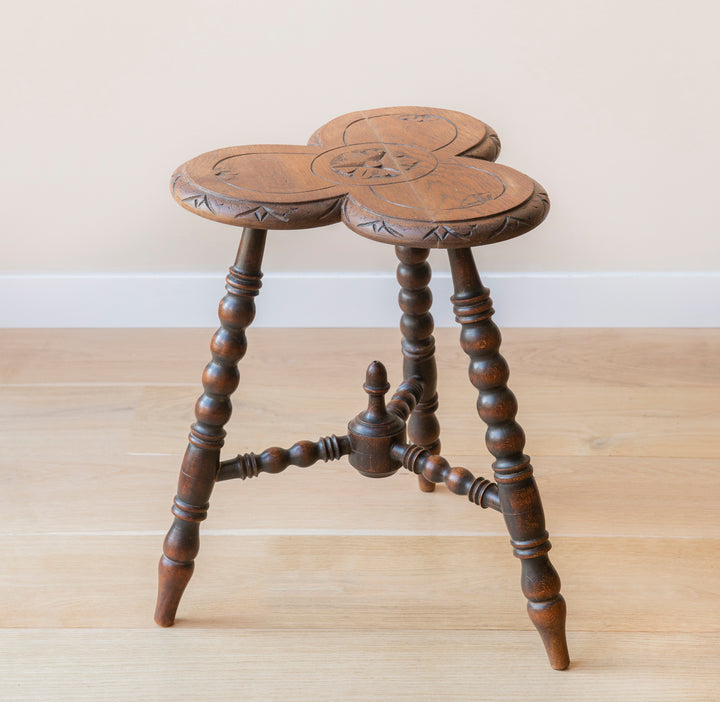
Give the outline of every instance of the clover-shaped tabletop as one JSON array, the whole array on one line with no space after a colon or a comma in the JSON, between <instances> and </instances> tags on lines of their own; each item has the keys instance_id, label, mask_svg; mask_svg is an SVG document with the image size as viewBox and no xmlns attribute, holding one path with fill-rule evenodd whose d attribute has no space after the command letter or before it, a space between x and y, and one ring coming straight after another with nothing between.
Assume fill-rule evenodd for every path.
<instances>
[{"instance_id":1,"label":"clover-shaped tabletop","mask_svg":"<svg viewBox=\"0 0 720 702\"><path fill-rule=\"evenodd\" d=\"M172 176L172 194L183 207L202 216L229 224L270 229L299 229L327 225L341 220L352 230L371 239L397 245L433 248L467 247L505 240L529 231L544 219L550 206L546 193L538 183L514 169L493 162L501 147L493 128L461 112L419 107L394 107L352 113L336 118L316 131L307 146L269 145L230 147L206 153L182 165Z\"/></svg>"}]
</instances>

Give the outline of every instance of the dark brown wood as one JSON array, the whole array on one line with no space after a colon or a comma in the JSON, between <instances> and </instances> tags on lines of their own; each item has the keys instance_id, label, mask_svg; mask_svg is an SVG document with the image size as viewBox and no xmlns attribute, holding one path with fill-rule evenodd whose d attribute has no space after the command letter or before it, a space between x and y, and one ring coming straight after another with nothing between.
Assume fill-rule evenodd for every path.
<instances>
[{"instance_id":1,"label":"dark brown wood","mask_svg":"<svg viewBox=\"0 0 720 702\"><path fill-rule=\"evenodd\" d=\"M430 311L432 304L432 293L428 285L431 278L431 269L427 261L429 253L427 249L396 246L395 251L400 262L397 268L397 279L401 286L399 301L402 312L400 326L402 334L403 372L405 379L416 377L422 380L424 387L423 395L410 416L408 424L408 434L410 441L423 447L433 454L439 454L441 448L440 439L440 427L436 414L438 407L437 382L437 371L435 358L434 321ZM420 489L425 492L433 492L435 485L419 473L418 482Z\"/></svg>"},{"instance_id":2,"label":"dark brown wood","mask_svg":"<svg viewBox=\"0 0 720 702\"><path fill-rule=\"evenodd\" d=\"M354 231L371 239L397 245L431 248L467 247L505 240L529 231L543 220L550 204L542 186L520 172L492 162L499 152L499 141L494 131L482 122L462 113L421 107L396 107L352 113L334 119L312 135L309 146L263 145L232 147L209 152L183 164L172 177L172 193L181 205L203 217L238 226L262 226L267 229L295 229L321 226L342 220Z\"/></svg>"},{"instance_id":3,"label":"dark brown wood","mask_svg":"<svg viewBox=\"0 0 720 702\"><path fill-rule=\"evenodd\" d=\"M363 388L368 395L368 407L351 420L348 425L348 435L350 446L349 463L366 477L379 478L392 476L402 466L401 462L391 454L391 449L394 444L405 439L406 425L401 412L388 412L385 402L385 395L390 388L385 367L381 362L374 361L367 369L365 382Z\"/></svg>"},{"instance_id":4,"label":"dark brown wood","mask_svg":"<svg viewBox=\"0 0 720 702\"><path fill-rule=\"evenodd\" d=\"M349 453L349 463L367 477L387 477L393 474L402 466L433 484L444 482L451 492L462 495L468 495L470 501L485 508L490 507L500 512L497 485L482 477L477 478L465 467L451 467L446 459L415 443L405 443L407 423L425 390L423 381L416 377L404 380L386 407L385 397L390 387L384 365L380 361L375 361L367 368L366 381L363 387L369 397L367 409L356 416L348 425Z\"/></svg>"},{"instance_id":5,"label":"dark brown wood","mask_svg":"<svg viewBox=\"0 0 720 702\"><path fill-rule=\"evenodd\" d=\"M186 209L212 220L245 227L237 258L227 278L227 293L220 306L221 327L211 341L212 358L203 375L204 392L199 399L172 511L175 518L165 541L160 565L156 622L171 626L199 549L199 523L206 518L214 482L282 472L290 465L303 467L347 456L350 464L366 477L387 478L403 467L418 475L421 489L430 493L438 482L477 505L503 513L515 555L522 560L521 581L531 619L542 636L552 667L563 670L569 663L565 634L565 603L560 593L560 580L548 557L550 543L529 458L523 452L525 435L515 420L517 401L507 386L508 366L499 352L500 332L493 322L489 292L481 285L470 247L509 239L532 229L545 218L550 202L539 184L515 170L492 163L501 148L496 133L484 123L457 112L417 107L398 107L352 113L331 121L314 134L308 146L242 146L206 153L182 165L172 177L172 194ZM356 233L397 247L404 379L386 406L385 397L390 387L384 365L374 360L366 372L367 407L348 422L347 435L298 442L288 449L275 447L219 461L231 408L230 396L238 384L237 364L246 351L245 330L255 316L254 297L259 291L266 229L296 229L333 223L342 219ZM470 380L479 391L478 413L488 426L486 436L496 482L480 477L440 456L437 380L428 248L448 248L455 293L452 297L457 320L462 324L461 345L470 358Z\"/></svg>"},{"instance_id":6,"label":"dark brown wood","mask_svg":"<svg viewBox=\"0 0 720 702\"><path fill-rule=\"evenodd\" d=\"M206 367L202 377L204 391L195 406L196 421L191 427L188 444L180 472L177 494L173 506L174 521L166 537L159 565L159 582L155 621L162 626L169 626L173 624L181 597L192 575L195 558L199 550L199 525L207 516L209 501L219 468L219 457L226 433L223 427L230 418L232 410L230 396L238 386L239 378L237 363L245 354L247 346L245 331L255 316L254 298L261 288L261 265L266 237L266 230L247 228L243 233L236 259L226 279L226 294L219 306L220 327L211 340L212 359Z\"/></svg>"},{"instance_id":7,"label":"dark brown wood","mask_svg":"<svg viewBox=\"0 0 720 702\"><path fill-rule=\"evenodd\" d=\"M521 560L522 568L521 582L523 592L528 600L528 614L543 639L552 668L563 669L569 665L569 658L565 636L566 604L560 593L560 580L547 555L551 547L540 498L529 457L523 453L526 436L516 420L517 400L507 386L509 371L507 363L499 352L501 337L499 329L492 320L493 310L489 292L481 283L470 248L448 251L454 286L453 303L457 321L461 324L460 345L470 358L469 377L479 393L477 406L479 416L487 424L486 445L495 459L493 466L500 504L511 539L514 553Z\"/></svg>"},{"instance_id":8,"label":"dark brown wood","mask_svg":"<svg viewBox=\"0 0 720 702\"><path fill-rule=\"evenodd\" d=\"M424 390L424 384L419 378L409 378L402 382L393 395L387 406L387 411L398 415L406 423L417 405L420 398L423 394Z\"/></svg>"},{"instance_id":9,"label":"dark brown wood","mask_svg":"<svg viewBox=\"0 0 720 702\"><path fill-rule=\"evenodd\" d=\"M439 455L433 454L415 444L395 443L390 451L394 458L402 462L403 467L416 474L432 484L439 483L444 483L452 493L468 496L469 501L484 508L491 508L497 511L501 511L497 485L486 478L474 476L467 468L458 466L451 466L445 458Z\"/></svg>"},{"instance_id":10,"label":"dark brown wood","mask_svg":"<svg viewBox=\"0 0 720 702\"><path fill-rule=\"evenodd\" d=\"M334 435L320 438L317 442L307 441L301 441L296 443L288 449L273 447L266 449L259 454L247 453L240 455L233 459L221 461L216 480L221 481L237 478L244 479L256 477L261 473L275 474L283 471L290 466L309 467L320 461L327 462L333 460L337 460L350 453L350 444L347 436L338 437Z\"/></svg>"}]
</instances>

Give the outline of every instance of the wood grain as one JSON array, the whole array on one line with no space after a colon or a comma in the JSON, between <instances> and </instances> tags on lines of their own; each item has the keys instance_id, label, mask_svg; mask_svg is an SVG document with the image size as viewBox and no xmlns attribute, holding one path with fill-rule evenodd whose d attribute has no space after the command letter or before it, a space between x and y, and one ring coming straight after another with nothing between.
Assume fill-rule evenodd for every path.
<instances>
[{"instance_id":1,"label":"wood grain","mask_svg":"<svg viewBox=\"0 0 720 702\"><path fill-rule=\"evenodd\" d=\"M280 530L283 534L301 530L340 532L458 533L505 536L505 528L499 515L483 511L438 485L433 498L415 493L412 474L403 471L379 485L357 475L347 464L340 462L306 469L290 468L281 476L264 475L248 481L219 485L213 494L212 513L205 527L212 530ZM716 459L674 459L606 457L542 457L535 461L535 471L547 494L543 504L555 536L603 537L618 536L657 538L720 538L720 516L715 499L720 492L720 476ZM93 453L84 457L58 456L30 464L33 468L24 473L13 468L22 463L25 449L5 453L1 462L5 489L14 499L6 506L0 534L86 533L97 535L121 531L158 532L170 513L167 502L168 480L181 460L181 451L168 455L109 455L98 441ZM489 459L468 461L466 456L447 454L453 465L466 465L479 475L489 473ZM694 476L682 484L683 501L677 501L679 476ZM634 479L626 478L631 463ZM135 492L144 495L143 501L134 499ZM84 486L78 495L77 484Z\"/></svg>"},{"instance_id":2,"label":"wood grain","mask_svg":"<svg viewBox=\"0 0 720 702\"><path fill-rule=\"evenodd\" d=\"M720 387L720 329L508 329L503 330L503 353L511 365L511 382L543 389L561 382L569 388L579 382L587 386L646 388ZM0 331L0 385L188 385L199 388L198 358L207 354L212 329L4 329ZM369 361L377 357L385 363L392 379L399 371L402 360L397 358L401 339L397 329L249 329L247 355L243 360L244 384L253 377L270 378L283 368L283 385L303 386L308 378L318 378L327 373L329 390L338 381L361 374ZM444 384L467 386L466 356L458 345L458 328L435 328L434 335ZM292 341L293 354L285 359L276 351L289 337ZM317 348L336 352L331 365L318 358Z\"/></svg>"},{"instance_id":3,"label":"wood grain","mask_svg":"<svg viewBox=\"0 0 720 702\"><path fill-rule=\"evenodd\" d=\"M204 534L197 570L181 604L177 626L248 629L361 629L474 630L479 637L487 629L532 630L516 588L520 564L512 558L507 537L396 535L380 532L373 535L316 534L302 535ZM593 550L585 538L557 537L551 554L563 577L563 591L569 604L568 630L576 631L695 632L720 633L720 609L707 606L720 598L720 539L600 538ZM154 595L158 534L91 536L79 534L12 536L0 538L7 570L0 578L2 626L26 628L142 628L148 626Z\"/></svg>"},{"instance_id":4,"label":"wood grain","mask_svg":"<svg viewBox=\"0 0 720 702\"><path fill-rule=\"evenodd\" d=\"M426 107L391 107L352 113L338 117L315 132L308 146L276 145L233 146L201 154L181 165L171 177L172 196L186 209L208 219L236 226L294 230L322 226L342 220L357 234L386 243L427 248L451 248L489 244L519 236L541 223L549 211L549 196L537 182L510 167L493 163L501 147L496 133L485 124L463 113Z\"/></svg>"},{"instance_id":5,"label":"wood grain","mask_svg":"<svg viewBox=\"0 0 720 702\"><path fill-rule=\"evenodd\" d=\"M519 418L528 434L528 450L534 456L588 456L706 458L720 458L716 387L690 387L681 393L670 388L648 388L640 393L626 393L622 403L612 394L621 390L610 386L596 394L591 386L572 386L564 393L549 394L512 382L520 403ZM2 387L4 402L0 412L5 430L14 433L18 441L33 442L36 456L45 458L77 455L78 444L135 453L182 453L182 444L192 417L192 407L199 390L199 383L185 386L79 387L41 387L29 394L23 387ZM349 418L362 408L364 401L358 380L346 377L314 399L317 405L310 417L294 416L287 408L300 406L309 396L303 387L278 387L251 376L234 398L234 413L228 425L229 436L227 452L231 455L272 445L289 445L301 437L315 437L343 430ZM482 464L486 459L482 424L470 414L475 406L471 387L452 389L440 381L443 394L438 412L446 454L472 457ZM109 419L126 421L115 434L103 436L99 426ZM62 441L37 435L35 421L42 421L47 429L61 432Z\"/></svg>"},{"instance_id":6,"label":"wood grain","mask_svg":"<svg viewBox=\"0 0 720 702\"><path fill-rule=\"evenodd\" d=\"M720 458L720 436L718 432L718 388L689 388L682 393L669 388L648 388L642 394L626 393L611 386L595 398L590 387L575 384L560 394L556 389L550 394L513 381L513 387L520 403L519 418L528 436L528 452L535 456L551 455L704 458ZM231 449L238 452L263 448L276 442L280 445L294 442L300 436L341 432L348 419L364 406L358 380L346 377L321 397L310 421L303 416L288 414L287 406L300 406L307 395L306 388L269 386L256 377L239 389L234 401L235 412L228 425ZM134 452L169 452L178 450L176 436L185 433L196 388L150 387L145 390L136 412L132 443ZM483 440L484 426L472 414L476 400L469 383L457 389L443 383L442 376L438 384L442 394L437 414L443 430L442 439L445 452L456 455L477 456L481 461L487 455ZM254 416L261 423L253 441L247 440L247 425ZM147 426L152 416L161 417L155 426Z\"/></svg>"},{"instance_id":7,"label":"wood grain","mask_svg":"<svg viewBox=\"0 0 720 702\"><path fill-rule=\"evenodd\" d=\"M0 697L8 702L22 700L113 701L166 700L193 702L199 698L241 699L247 702L278 702L290 699L299 702L418 702L485 700L495 702L500 687L505 699L527 702L632 700L637 702L680 701L709 702L717 696L720 639L719 634L568 633L574 659L568 674L557 674L532 655L537 645L535 632L485 631L480 634L470 631L291 631L181 629L99 630L7 630L0 641Z\"/></svg>"},{"instance_id":8,"label":"wood grain","mask_svg":"<svg viewBox=\"0 0 720 702\"><path fill-rule=\"evenodd\" d=\"M223 699L393 700L493 698L499 684L508 699L566 699L713 700L720 683L720 579L716 565L720 557L719 448L720 330L507 330L503 345L552 533L552 557L562 575L574 665L562 676L548 669L516 591L518 573L500 515L471 505L440 486L430 495L419 492L406 471L382 482L365 480L342 462L217 486L196 571L173 632L151 626L157 552L169 517L168 500L184 446L210 336L207 330L3 330L0 334L0 416L4 430L0 464L5 500L0 536L4 567L0 576L0 699L196 699L200 693ZM402 378L400 335L396 330L262 330L250 330L227 454L324 435L364 407L363 369L375 356L387 362L394 384ZM456 329L434 330L439 360L440 415L447 457L481 475L490 468ZM207 674L189 675L195 660ZM302 407L303 421L288 419Z\"/></svg>"}]
</instances>

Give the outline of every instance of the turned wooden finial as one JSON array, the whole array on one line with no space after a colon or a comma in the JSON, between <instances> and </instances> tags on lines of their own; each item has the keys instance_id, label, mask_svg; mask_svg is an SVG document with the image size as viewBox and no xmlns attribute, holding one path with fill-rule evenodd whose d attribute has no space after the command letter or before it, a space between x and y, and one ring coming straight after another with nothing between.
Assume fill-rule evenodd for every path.
<instances>
[{"instance_id":1,"label":"turned wooden finial","mask_svg":"<svg viewBox=\"0 0 720 702\"><path fill-rule=\"evenodd\" d=\"M385 367L380 361L373 361L369 366L366 373L366 378L363 388L368 395L368 407L363 416L364 421L370 423L384 423L387 419L387 413L385 401L385 395L390 389L390 385L387 378L387 372Z\"/></svg>"},{"instance_id":2,"label":"turned wooden finial","mask_svg":"<svg viewBox=\"0 0 720 702\"><path fill-rule=\"evenodd\" d=\"M390 456L390 449L393 444L405 441L405 421L399 414L388 411L385 402L385 395L390 388L385 367L380 361L373 361L368 368L363 388L368 395L368 408L355 416L348 424L348 436L351 448L349 459L350 464L367 477L384 477L394 474L402 465L400 461Z\"/></svg>"}]
</instances>

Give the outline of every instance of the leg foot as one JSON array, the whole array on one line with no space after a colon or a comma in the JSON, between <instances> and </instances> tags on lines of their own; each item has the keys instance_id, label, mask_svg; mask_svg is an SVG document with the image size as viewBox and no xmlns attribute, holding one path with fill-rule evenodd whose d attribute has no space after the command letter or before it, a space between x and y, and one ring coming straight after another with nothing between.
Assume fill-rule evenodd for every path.
<instances>
[{"instance_id":1,"label":"leg foot","mask_svg":"<svg viewBox=\"0 0 720 702\"><path fill-rule=\"evenodd\" d=\"M174 624L177 609L181 598L194 570L194 562L186 563L175 562L163 555L160 560L158 568L158 576L159 582L158 595L154 619L157 624L163 627L168 627Z\"/></svg>"},{"instance_id":2,"label":"leg foot","mask_svg":"<svg viewBox=\"0 0 720 702\"><path fill-rule=\"evenodd\" d=\"M568 668L570 661L565 631L566 613L566 605L562 596L558 595L554 600L539 602L528 601L527 609L530 618L542 638L551 667L556 670L564 670Z\"/></svg>"},{"instance_id":3,"label":"leg foot","mask_svg":"<svg viewBox=\"0 0 720 702\"><path fill-rule=\"evenodd\" d=\"M418 475L418 483L419 487L422 492L433 492L435 489L435 484L428 480L422 475Z\"/></svg>"}]
</instances>

